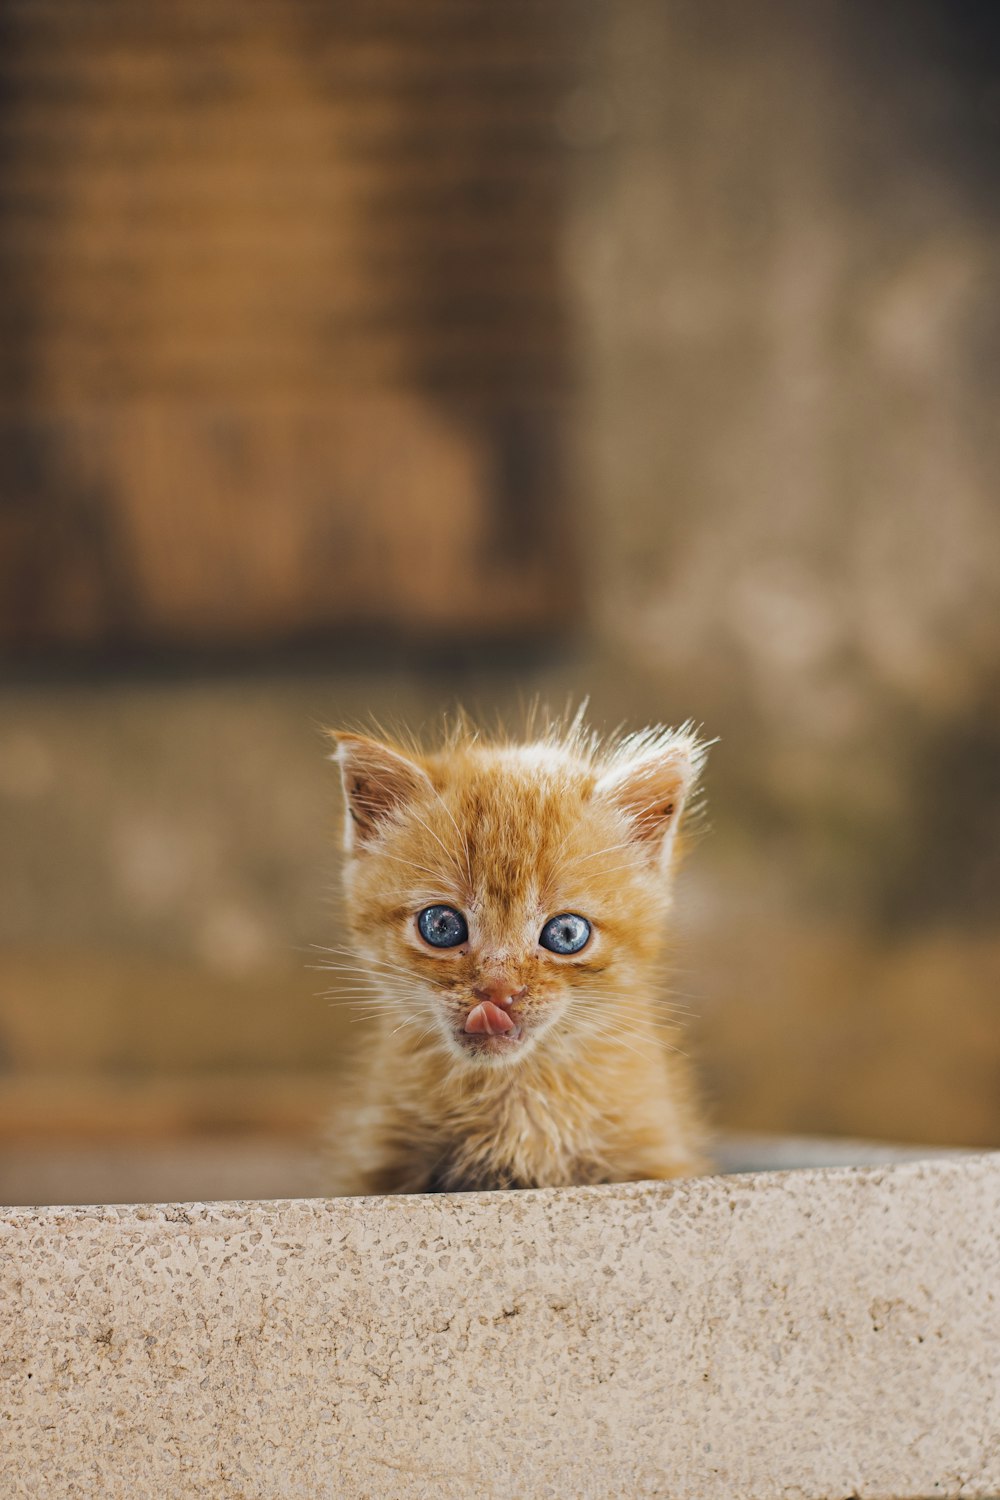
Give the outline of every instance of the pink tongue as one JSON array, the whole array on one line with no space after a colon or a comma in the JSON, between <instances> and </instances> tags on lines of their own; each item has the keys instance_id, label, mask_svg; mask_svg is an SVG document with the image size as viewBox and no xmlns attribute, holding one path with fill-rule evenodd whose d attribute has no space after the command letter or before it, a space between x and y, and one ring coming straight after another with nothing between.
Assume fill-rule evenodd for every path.
<instances>
[{"instance_id":1,"label":"pink tongue","mask_svg":"<svg viewBox=\"0 0 1000 1500\"><path fill-rule=\"evenodd\" d=\"M476 1006L468 1015L464 1028L466 1033L490 1035L504 1034L514 1028L515 1023L508 1013L490 1001L484 1001Z\"/></svg>"}]
</instances>

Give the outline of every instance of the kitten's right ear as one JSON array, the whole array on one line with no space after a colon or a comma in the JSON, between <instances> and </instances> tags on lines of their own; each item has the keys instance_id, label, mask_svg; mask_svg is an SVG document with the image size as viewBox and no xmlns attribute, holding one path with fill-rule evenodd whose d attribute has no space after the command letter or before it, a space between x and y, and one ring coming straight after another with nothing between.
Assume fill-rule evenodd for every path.
<instances>
[{"instance_id":1,"label":"kitten's right ear","mask_svg":"<svg viewBox=\"0 0 1000 1500\"><path fill-rule=\"evenodd\" d=\"M703 764L707 747L699 742L690 728L685 726L679 730L659 730L648 731L623 742L609 767L597 783L596 793L610 800L630 820L632 841L643 847L663 869L669 866L677 830L685 805Z\"/></svg>"},{"instance_id":2,"label":"kitten's right ear","mask_svg":"<svg viewBox=\"0 0 1000 1500\"><path fill-rule=\"evenodd\" d=\"M347 814L344 841L347 852L360 851L371 846L377 839L383 824L409 802L433 790L430 780L422 769L402 755L377 741L353 733L330 731L336 747L333 757L340 765Z\"/></svg>"}]
</instances>

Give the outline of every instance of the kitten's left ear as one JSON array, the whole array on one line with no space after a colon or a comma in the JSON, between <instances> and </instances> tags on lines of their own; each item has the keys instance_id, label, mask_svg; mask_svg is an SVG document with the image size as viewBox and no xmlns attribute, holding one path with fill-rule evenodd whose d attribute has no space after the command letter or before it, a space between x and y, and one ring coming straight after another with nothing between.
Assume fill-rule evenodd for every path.
<instances>
[{"instance_id":1,"label":"kitten's left ear","mask_svg":"<svg viewBox=\"0 0 1000 1500\"><path fill-rule=\"evenodd\" d=\"M668 865L673 851L676 834L686 802L698 778L707 750L687 729L653 737L638 736L631 754L627 744L597 783L595 795L609 800L630 819L632 839L646 849L652 861L664 867Z\"/></svg>"},{"instance_id":2,"label":"kitten's left ear","mask_svg":"<svg viewBox=\"0 0 1000 1500\"><path fill-rule=\"evenodd\" d=\"M388 746L366 737L344 732L330 731L337 748L333 757L340 765L347 814L344 841L348 852L367 848L375 842L384 824L391 821L408 803L433 792L432 784L422 768Z\"/></svg>"}]
</instances>

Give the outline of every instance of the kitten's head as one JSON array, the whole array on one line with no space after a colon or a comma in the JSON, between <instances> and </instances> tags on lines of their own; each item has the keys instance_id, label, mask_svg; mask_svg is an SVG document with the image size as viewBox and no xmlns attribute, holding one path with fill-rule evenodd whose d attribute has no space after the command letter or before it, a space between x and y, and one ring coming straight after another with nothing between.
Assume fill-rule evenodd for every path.
<instances>
[{"instance_id":1,"label":"kitten's head","mask_svg":"<svg viewBox=\"0 0 1000 1500\"><path fill-rule=\"evenodd\" d=\"M469 736L434 753L414 752L351 733L334 734L345 793L348 915L358 952L371 965L391 1026L421 1046L435 1045L470 1065L514 1064L536 1046L598 1046L612 1031L613 999L629 989L659 954L679 822L703 760L704 748L689 729L652 729L603 746L578 729L531 744L485 744Z\"/></svg>"}]
</instances>

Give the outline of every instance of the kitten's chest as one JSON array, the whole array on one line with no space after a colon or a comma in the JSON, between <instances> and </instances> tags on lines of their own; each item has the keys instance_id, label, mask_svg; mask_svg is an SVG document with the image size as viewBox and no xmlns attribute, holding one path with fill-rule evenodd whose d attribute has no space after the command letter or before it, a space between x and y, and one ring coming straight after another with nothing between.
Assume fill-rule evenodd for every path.
<instances>
[{"instance_id":1,"label":"kitten's chest","mask_svg":"<svg viewBox=\"0 0 1000 1500\"><path fill-rule=\"evenodd\" d=\"M564 1091L559 1097L522 1084L497 1093L493 1098L481 1101L479 1110L464 1113L448 1122L441 1154L434 1171L433 1188L444 1191L551 1186L602 1180L607 1170L602 1147L601 1113L592 1102Z\"/></svg>"}]
</instances>

